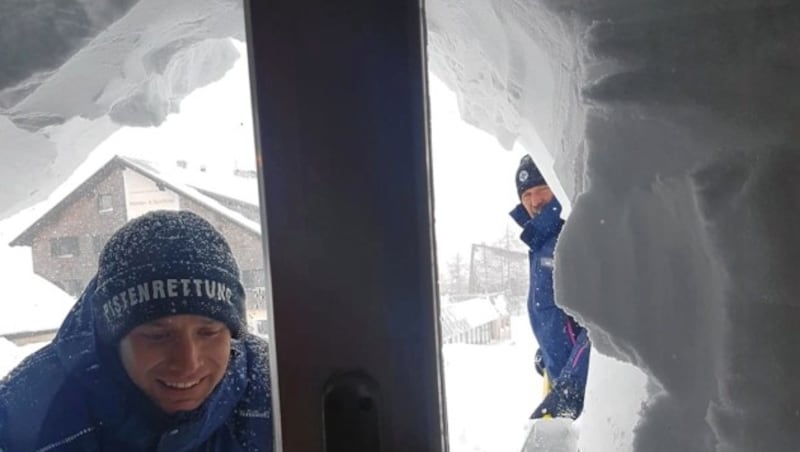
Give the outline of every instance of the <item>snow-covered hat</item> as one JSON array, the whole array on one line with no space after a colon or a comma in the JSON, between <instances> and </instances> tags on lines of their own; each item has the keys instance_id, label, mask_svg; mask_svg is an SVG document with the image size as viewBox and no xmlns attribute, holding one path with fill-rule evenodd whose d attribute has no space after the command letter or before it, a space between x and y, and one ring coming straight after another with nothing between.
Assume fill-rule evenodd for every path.
<instances>
[{"instance_id":1,"label":"snow-covered hat","mask_svg":"<svg viewBox=\"0 0 800 452\"><path fill-rule=\"evenodd\" d=\"M239 269L229 246L223 236L207 221L195 214L187 211L162 211L148 213L129 222L112 235L100 255L97 278L97 287L92 300L96 326L100 339L112 344L117 342L136 326L162 317L179 314L191 314L204 316L226 323L233 337L240 337L246 330L245 293L239 278Z\"/></svg>"},{"instance_id":2,"label":"snow-covered hat","mask_svg":"<svg viewBox=\"0 0 800 452\"><path fill-rule=\"evenodd\" d=\"M518 195L519 199L525 191L533 187L547 184L544 178L531 157L532 156L526 154L521 160L517 170L515 179Z\"/></svg>"}]
</instances>

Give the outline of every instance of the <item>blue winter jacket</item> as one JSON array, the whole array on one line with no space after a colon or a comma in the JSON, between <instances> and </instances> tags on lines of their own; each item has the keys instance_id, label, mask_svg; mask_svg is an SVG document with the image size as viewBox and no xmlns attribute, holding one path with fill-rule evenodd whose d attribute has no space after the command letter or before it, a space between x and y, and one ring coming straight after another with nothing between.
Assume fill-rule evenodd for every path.
<instances>
[{"instance_id":1,"label":"blue winter jacket","mask_svg":"<svg viewBox=\"0 0 800 452\"><path fill-rule=\"evenodd\" d=\"M0 383L0 452L53 451L221 451L273 451L273 439L270 388L266 343L252 335L232 342L231 357L226 375L202 406L193 411L171 416L164 415L130 380L121 365L115 351L106 350L96 342L90 295L95 285L91 284L67 316L53 342L27 358Z\"/></svg>"},{"instance_id":2,"label":"blue winter jacket","mask_svg":"<svg viewBox=\"0 0 800 452\"><path fill-rule=\"evenodd\" d=\"M553 382L553 387L568 388L580 397L572 403L571 411L580 415L586 382L590 346L586 332L573 318L565 313L555 302L553 279L555 245L565 222L560 218L562 207L555 198L544 206L539 214L531 217L520 203L510 214L523 229L520 239L529 246L530 284L528 299L528 311L530 323L541 350L547 374Z\"/></svg>"}]
</instances>

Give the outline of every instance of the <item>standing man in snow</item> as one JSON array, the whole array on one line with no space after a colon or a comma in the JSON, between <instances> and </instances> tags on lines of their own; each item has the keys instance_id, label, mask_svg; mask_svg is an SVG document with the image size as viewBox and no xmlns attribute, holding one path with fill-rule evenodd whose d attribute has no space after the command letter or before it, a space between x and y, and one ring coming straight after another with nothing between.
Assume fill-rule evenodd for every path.
<instances>
[{"instance_id":1,"label":"standing man in snow","mask_svg":"<svg viewBox=\"0 0 800 452\"><path fill-rule=\"evenodd\" d=\"M129 222L111 237L101 253L97 273L66 318L52 343L27 358L0 383L0 450L6 452L43 450L52 451L272 451L271 397L266 343L246 332L245 296L235 259L224 237L207 221L190 212L155 211Z\"/></svg>"},{"instance_id":2,"label":"standing man in snow","mask_svg":"<svg viewBox=\"0 0 800 452\"><path fill-rule=\"evenodd\" d=\"M550 389L544 399L532 414L530 418L564 417L575 419L582 413L589 360L590 345L586 330L555 304L553 283L554 253L556 242L564 223L560 216L562 208L530 156L526 155L522 158L516 173L516 186L520 202L510 214L523 229L520 239L529 246L530 283L527 307L531 325L540 348L537 352L537 369L550 384Z\"/></svg>"}]
</instances>

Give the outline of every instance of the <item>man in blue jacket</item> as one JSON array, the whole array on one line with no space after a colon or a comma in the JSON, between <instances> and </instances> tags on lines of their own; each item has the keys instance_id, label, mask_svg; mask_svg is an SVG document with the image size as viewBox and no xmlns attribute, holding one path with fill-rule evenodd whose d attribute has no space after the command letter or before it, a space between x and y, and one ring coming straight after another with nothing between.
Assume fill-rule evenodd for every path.
<instances>
[{"instance_id":1,"label":"man in blue jacket","mask_svg":"<svg viewBox=\"0 0 800 452\"><path fill-rule=\"evenodd\" d=\"M550 389L544 399L532 414L531 418L559 417L576 418L582 413L589 359L590 345L586 330L556 305L553 286L554 252L558 236L565 222L560 218L561 207L530 156L526 155L522 159L516 173L516 185L520 202L510 214L523 229L520 239L529 246L530 283L527 307L531 325L540 348L537 352L537 368L550 383Z\"/></svg>"},{"instance_id":2,"label":"man in blue jacket","mask_svg":"<svg viewBox=\"0 0 800 452\"><path fill-rule=\"evenodd\" d=\"M247 333L243 290L237 265L225 238L205 220L189 212L153 211L126 224L111 237L100 255L98 271L64 321L53 342L26 359L0 383L0 450L4 452L51 451L273 451L270 385L266 343Z\"/></svg>"}]
</instances>

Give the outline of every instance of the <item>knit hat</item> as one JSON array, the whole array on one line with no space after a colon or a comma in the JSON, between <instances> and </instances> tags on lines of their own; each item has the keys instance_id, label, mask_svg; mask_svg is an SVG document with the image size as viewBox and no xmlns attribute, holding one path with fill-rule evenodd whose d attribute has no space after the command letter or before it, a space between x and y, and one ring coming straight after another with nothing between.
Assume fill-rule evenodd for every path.
<instances>
[{"instance_id":1,"label":"knit hat","mask_svg":"<svg viewBox=\"0 0 800 452\"><path fill-rule=\"evenodd\" d=\"M516 172L516 176L515 180L518 194L519 199L525 191L533 187L547 184L541 173L533 161L530 155L525 155L521 160L518 168Z\"/></svg>"},{"instance_id":2,"label":"knit hat","mask_svg":"<svg viewBox=\"0 0 800 452\"><path fill-rule=\"evenodd\" d=\"M112 235L100 254L96 289L92 300L95 320L99 338L110 344L115 344L136 326L167 316L179 314L191 314L205 316L225 323L234 337L241 337L246 330L245 295L236 261L226 240L209 222L190 211L152 211L129 222Z\"/></svg>"}]
</instances>

